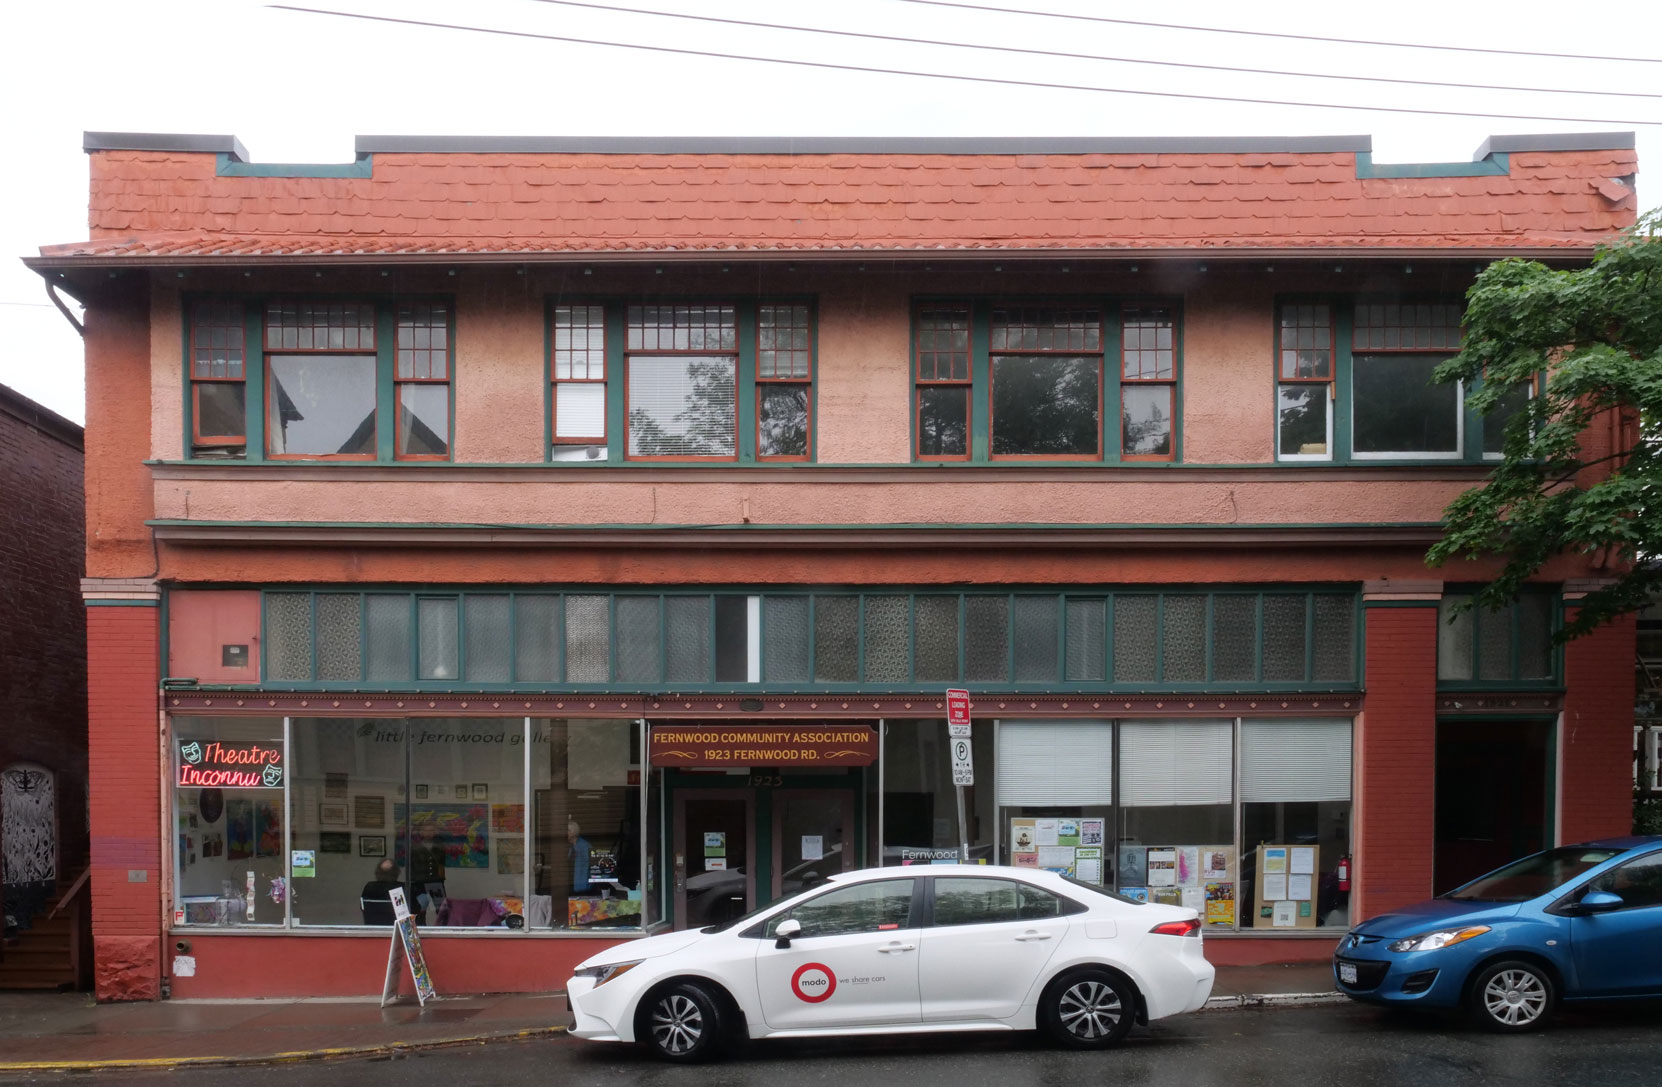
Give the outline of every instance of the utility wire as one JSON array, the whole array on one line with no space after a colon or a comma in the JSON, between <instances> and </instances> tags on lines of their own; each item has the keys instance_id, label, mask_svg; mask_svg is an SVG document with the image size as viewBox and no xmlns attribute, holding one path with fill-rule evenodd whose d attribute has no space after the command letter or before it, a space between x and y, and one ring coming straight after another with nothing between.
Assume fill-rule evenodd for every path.
<instances>
[{"instance_id":1,"label":"utility wire","mask_svg":"<svg viewBox=\"0 0 1662 1087\"><path fill-rule=\"evenodd\" d=\"M1482 47L1368 40L1251 30L1164 23L1026 9L999 7L942 0L899 0L899 2L994 13L1187 31L1393 48L1418 49L1557 59L1567 59L1630 63L1662 63L1662 58L1621 57L1499 49Z\"/></svg>"},{"instance_id":2,"label":"utility wire","mask_svg":"<svg viewBox=\"0 0 1662 1087\"><path fill-rule=\"evenodd\" d=\"M987 51L1054 58L1131 64L1244 74L1294 77L1431 87L1530 93L1563 94L1640 98L1662 98L1662 93L1652 93L1465 83L1374 76L1267 69L1038 49L999 45L970 43L827 28L811 27L584 2L580 0L532 0L538 3L586 9L746 27L938 47Z\"/></svg>"},{"instance_id":3,"label":"utility wire","mask_svg":"<svg viewBox=\"0 0 1662 1087\"><path fill-rule=\"evenodd\" d=\"M603 40L420 20L272 3L271 9L384 23L649 52L853 72L948 80L1008 86L1234 103L1401 114L1592 124L1651 126L1659 122L1646 120L1578 117L1324 103L1034 81L973 75L963 75L752 55Z\"/></svg>"}]
</instances>

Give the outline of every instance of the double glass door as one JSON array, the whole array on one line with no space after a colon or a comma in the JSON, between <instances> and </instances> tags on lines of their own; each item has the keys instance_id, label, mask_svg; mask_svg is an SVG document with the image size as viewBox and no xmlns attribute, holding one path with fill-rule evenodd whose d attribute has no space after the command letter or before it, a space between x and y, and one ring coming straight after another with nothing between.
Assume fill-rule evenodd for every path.
<instances>
[{"instance_id":1,"label":"double glass door","mask_svg":"<svg viewBox=\"0 0 1662 1087\"><path fill-rule=\"evenodd\" d=\"M764 904L817 885L830 875L855 868L858 849L854 817L855 791L851 788L781 788L680 789L675 792L674 812L675 824L672 884L675 892L676 928L694 928L723 923Z\"/></svg>"}]
</instances>

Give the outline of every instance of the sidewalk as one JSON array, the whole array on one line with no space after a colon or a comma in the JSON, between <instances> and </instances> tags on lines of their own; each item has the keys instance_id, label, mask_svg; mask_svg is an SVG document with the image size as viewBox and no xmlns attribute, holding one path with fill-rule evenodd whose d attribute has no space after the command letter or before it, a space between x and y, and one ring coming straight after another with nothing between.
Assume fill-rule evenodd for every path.
<instances>
[{"instance_id":1,"label":"sidewalk","mask_svg":"<svg viewBox=\"0 0 1662 1087\"><path fill-rule=\"evenodd\" d=\"M421 1009L412 1002L382 1009L377 1000L248 1000L96 1005L83 993L0 993L0 1075L32 1071L89 1071L205 1065L248 1065L362 1056L414 1049L477 1044L560 1034L570 1024L563 995L510 994L445 997ZM1207 1010L1337 999L1327 964L1220 968Z\"/></svg>"}]
</instances>

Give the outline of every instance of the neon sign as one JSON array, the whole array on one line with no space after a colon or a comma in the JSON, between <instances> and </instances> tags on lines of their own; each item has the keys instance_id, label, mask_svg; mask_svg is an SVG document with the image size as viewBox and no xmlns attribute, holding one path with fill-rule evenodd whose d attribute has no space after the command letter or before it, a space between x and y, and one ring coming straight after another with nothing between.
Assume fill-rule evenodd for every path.
<instances>
[{"instance_id":1,"label":"neon sign","mask_svg":"<svg viewBox=\"0 0 1662 1087\"><path fill-rule=\"evenodd\" d=\"M243 788L281 788L285 771L282 745L252 742L191 741L180 745L178 786L185 787Z\"/></svg>"}]
</instances>

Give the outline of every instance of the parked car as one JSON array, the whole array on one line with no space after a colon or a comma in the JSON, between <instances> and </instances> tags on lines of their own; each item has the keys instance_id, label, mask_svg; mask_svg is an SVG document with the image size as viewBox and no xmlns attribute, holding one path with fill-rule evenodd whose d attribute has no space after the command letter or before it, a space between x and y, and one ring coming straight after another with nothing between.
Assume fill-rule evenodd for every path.
<instances>
[{"instance_id":1,"label":"parked car","mask_svg":"<svg viewBox=\"0 0 1662 1087\"><path fill-rule=\"evenodd\" d=\"M1392 1006L1464 1010L1480 1025L1498 1031L1524 1031L1542 1025L1561 1001L1662 997L1662 837L1625 837L1550 849L1514 862L1436 898L1358 924L1341 940L1332 960L1338 989L1357 1000Z\"/></svg>"},{"instance_id":2,"label":"parked car","mask_svg":"<svg viewBox=\"0 0 1662 1087\"><path fill-rule=\"evenodd\" d=\"M1134 1024L1198 1009L1210 994L1215 971L1203 955L1200 921L1193 909L1135 902L1103 889L1036 869L954 864L879 868L831 875L828 882L724 924L648 937L611 948L582 962L566 986L578 1038L641 1043L662 1058L685 1062L713 1057L734 1039L971 1030L1043 1030L1060 1045L1086 1049L1115 1045Z\"/></svg>"}]
</instances>

